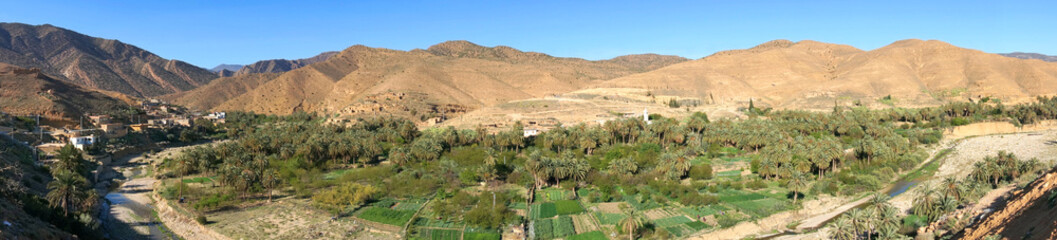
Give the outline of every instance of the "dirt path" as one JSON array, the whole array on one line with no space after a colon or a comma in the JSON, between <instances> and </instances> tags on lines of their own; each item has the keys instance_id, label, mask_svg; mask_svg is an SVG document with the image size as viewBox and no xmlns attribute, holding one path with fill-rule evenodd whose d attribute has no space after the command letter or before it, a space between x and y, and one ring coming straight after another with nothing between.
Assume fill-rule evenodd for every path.
<instances>
[{"instance_id":1,"label":"dirt path","mask_svg":"<svg viewBox=\"0 0 1057 240\"><path fill-rule=\"evenodd\" d=\"M793 211L780 212L754 222L742 222L734 226L690 237L687 239L742 239L784 229L790 224L801 220L809 216L813 216L828 213L834 211L833 206L841 204L847 201L848 199L841 197L821 196L820 198L805 202L802 209Z\"/></svg>"}]
</instances>

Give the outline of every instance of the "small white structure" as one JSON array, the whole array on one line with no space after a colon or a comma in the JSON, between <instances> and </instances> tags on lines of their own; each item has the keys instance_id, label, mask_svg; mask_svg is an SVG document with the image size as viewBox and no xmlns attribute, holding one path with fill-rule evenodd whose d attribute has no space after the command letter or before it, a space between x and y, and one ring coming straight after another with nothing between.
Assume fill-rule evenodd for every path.
<instances>
[{"instance_id":1,"label":"small white structure","mask_svg":"<svg viewBox=\"0 0 1057 240\"><path fill-rule=\"evenodd\" d=\"M541 132L537 129L524 129L523 132L523 136L526 137L535 136L539 134Z\"/></svg>"},{"instance_id":2,"label":"small white structure","mask_svg":"<svg viewBox=\"0 0 1057 240\"><path fill-rule=\"evenodd\" d=\"M646 122L647 125L651 124L651 122L649 118L648 112L646 108L644 108L643 113L643 121Z\"/></svg>"},{"instance_id":3,"label":"small white structure","mask_svg":"<svg viewBox=\"0 0 1057 240\"><path fill-rule=\"evenodd\" d=\"M82 150L87 146L95 143L97 139L94 135L87 135L89 136L84 136L70 137L69 142L76 148Z\"/></svg>"}]
</instances>

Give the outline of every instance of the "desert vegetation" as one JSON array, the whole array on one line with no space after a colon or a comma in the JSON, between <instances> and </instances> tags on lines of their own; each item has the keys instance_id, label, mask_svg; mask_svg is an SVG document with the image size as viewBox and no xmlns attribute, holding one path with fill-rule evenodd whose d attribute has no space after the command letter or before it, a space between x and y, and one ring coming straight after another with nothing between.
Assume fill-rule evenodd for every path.
<instances>
[{"instance_id":1,"label":"desert vegetation","mask_svg":"<svg viewBox=\"0 0 1057 240\"><path fill-rule=\"evenodd\" d=\"M703 230L725 227L799 207L799 203L821 195L860 196L878 191L894 179L920 165L927 156L922 146L939 142L943 128L971 122L1000 120L1026 123L1055 118L1057 99L1041 98L1035 103L1008 107L996 102L953 103L934 108L874 110L836 106L832 112L786 111L750 108L752 118L741 120L712 120L702 113L682 120L653 116L650 125L640 119L619 119L596 126L578 125L560 126L533 137L524 137L519 124L498 133L475 129L437 128L418 130L410 120L382 118L364 119L353 125L325 124L324 117L303 113L280 117L235 113L223 127L233 139L208 147L192 148L181 156L163 162L162 177L183 179L163 189L163 196L182 199L201 212L224 211L251 202L270 201L276 197L310 198L317 207L329 210L339 217L351 217L378 224L380 228L406 232L414 238L446 238L466 234L497 237L501 229L520 225L537 238L564 238L597 231L645 237L685 237ZM856 215L893 218L878 223L842 219L857 228L850 237L887 236L912 221L929 222L950 209L946 201L964 201L950 196L925 194L912 216L897 220L882 196L874 196L876 207L856 210ZM986 161L972 175L975 184L1004 182L1037 167L1037 163L1015 161L1010 154L1000 154L995 161ZM625 227L629 218L640 223L636 228Z\"/></svg>"}]
</instances>

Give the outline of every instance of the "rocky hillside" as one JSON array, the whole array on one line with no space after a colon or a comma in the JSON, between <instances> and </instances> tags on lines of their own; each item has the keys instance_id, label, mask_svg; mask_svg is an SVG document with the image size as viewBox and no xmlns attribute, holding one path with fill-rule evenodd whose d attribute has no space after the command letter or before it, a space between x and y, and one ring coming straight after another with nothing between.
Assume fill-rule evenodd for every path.
<instances>
[{"instance_id":1,"label":"rocky hillside","mask_svg":"<svg viewBox=\"0 0 1057 240\"><path fill-rule=\"evenodd\" d=\"M986 216L977 223L956 234L953 239L984 239L990 236L997 235L1002 239L1057 239L1057 208L1053 208L1057 200L1054 196L1057 192L1057 171L1051 170L1023 188L1015 191L1005 204Z\"/></svg>"},{"instance_id":2,"label":"rocky hillside","mask_svg":"<svg viewBox=\"0 0 1057 240\"><path fill-rule=\"evenodd\" d=\"M0 111L18 115L42 114L50 121L73 123L86 113L98 114L103 113L111 113L127 109L131 100L118 93L106 93L85 88L52 78L38 69L26 69L0 63Z\"/></svg>"},{"instance_id":3,"label":"rocky hillside","mask_svg":"<svg viewBox=\"0 0 1057 240\"><path fill-rule=\"evenodd\" d=\"M69 30L49 25L29 25L17 23L0 23L0 62L6 63L25 68L36 68L57 79L87 87L118 92L130 95L149 97L189 90L205 84L217 77L214 73L181 61L165 59L143 49L115 40L91 37Z\"/></svg>"},{"instance_id":4,"label":"rocky hillside","mask_svg":"<svg viewBox=\"0 0 1057 240\"><path fill-rule=\"evenodd\" d=\"M568 92L604 80L646 71L685 60L679 57L654 55L631 56L601 61L591 61L575 58L561 58L534 52L525 52L505 46L485 47L465 41L452 41L435 45L425 50L400 51L362 46L353 46L324 61L284 73L270 80L266 77L247 79L248 83L229 78L176 97L176 102L201 109L240 110L283 114L298 110L332 112L347 112L363 108L362 104L378 104L374 102L364 102L368 97L404 93L414 93L414 99L437 105L451 104L471 109L515 100ZM242 93L238 94L210 94L215 92Z\"/></svg>"},{"instance_id":5,"label":"rocky hillside","mask_svg":"<svg viewBox=\"0 0 1057 240\"><path fill-rule=\"evenodd\" d=\"M913 39L900 41L875 50L863 51L850 46L809 41L796 42L777 40L748 49L721 52L701 59L672 65L653 71L618 78L591 86L595 88L631 88L648 89L659 94L703 98L716 102L745 105L752 98L759 104L788 108L829 108L836 103L847 104L854 102L869 106L929 106L952 100L961 101L971 98L990 96L1012 102L1023 101L1039 95L1050 95L1057 92L1057 63L1023 60L961 48L935 40L926 41Z\"/></svg>"}]
</instances>

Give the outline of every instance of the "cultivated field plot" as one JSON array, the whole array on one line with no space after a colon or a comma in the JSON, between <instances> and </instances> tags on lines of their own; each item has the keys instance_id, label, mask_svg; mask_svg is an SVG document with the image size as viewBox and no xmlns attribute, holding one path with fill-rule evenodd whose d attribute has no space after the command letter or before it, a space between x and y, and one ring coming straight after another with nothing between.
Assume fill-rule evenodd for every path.
<instances>
[{"instance_id":1,"label":"cultivated field plot","mask_svg":"<svg viewBox=\"0 0 1057 240\"><path fill-rule=\"evenodd\" d=\"M599 231L592 231L590 232L586 232L571 236L565 238L565 240L608 240L608 239L603 232Z\"/></svg>"},{"instance_id":2,"label":"cultivated field plot","mask_svg":"<svg viewBox=\"0 0 1057 240\"><path fill-rule=\"evenodd\" d=\"M369 206L359 210L355 213L355 217L365 220L390 225L402 228L413 217L415 213L421 206L420 204L411 204L417 207L413 209L401 210L397 210L395 206L403 205L400 203L394 203L393 205L383 204Z\"/></svg>"}]
</instances>

